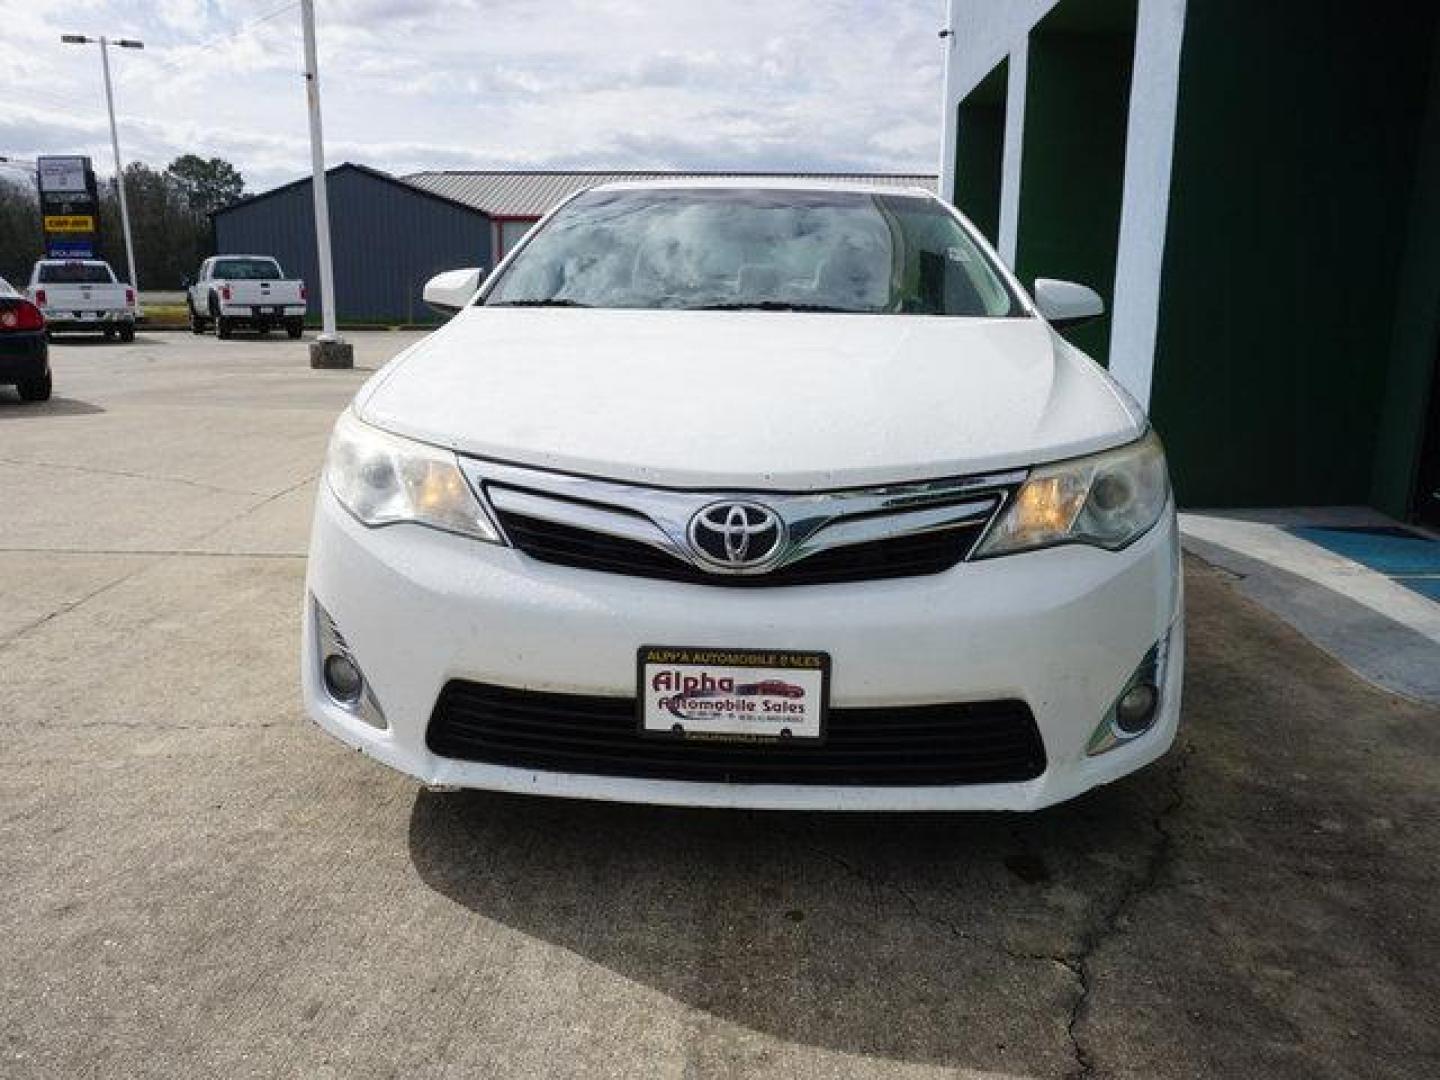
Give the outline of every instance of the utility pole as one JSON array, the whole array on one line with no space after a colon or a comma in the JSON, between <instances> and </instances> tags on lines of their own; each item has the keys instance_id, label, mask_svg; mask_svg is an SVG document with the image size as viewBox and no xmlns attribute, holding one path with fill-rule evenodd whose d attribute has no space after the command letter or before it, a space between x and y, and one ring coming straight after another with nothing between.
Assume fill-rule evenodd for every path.
<instances>
[{"instance_id":1,"label":"utility pole","mask_svg":"<svg viewBox=\"0 0 1440 1080\"><path fill-rule=\"evenodd\" d=\"M313 0L301 0L301 13L303 30L307 100L312 161L312 180L322 316L322 333L310 347L310 363L312 368L353 368L353 347L337 335L333 267L325 167L316 38Z\"/></svg>"},{"instance_id":2,"label":"utility pole","mask_svg":"<svg viewBox=\"0 0 1440 1080\"><path fill-rule=\"evenodd\" d=\"M108 54L108 45L113 44L121 48L144 49L143 41L131 39L118 39L113 42L105 36L93 38L82 35L66 34L61 37L62 42L70 44L83 44L96 43L100 44L105 91L115 169L115 174L129 274L129 283L138 295L139 284L136 272L134 250L124 182L124 172L119 145L113 98L113 89Z\"/></svg>"}]
</instances>

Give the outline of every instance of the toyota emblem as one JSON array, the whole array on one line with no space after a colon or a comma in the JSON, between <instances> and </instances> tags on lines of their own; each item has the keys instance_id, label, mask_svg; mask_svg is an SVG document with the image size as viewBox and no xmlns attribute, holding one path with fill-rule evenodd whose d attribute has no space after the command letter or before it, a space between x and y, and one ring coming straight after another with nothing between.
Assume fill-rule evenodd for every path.
<instances>
[{"instance_id":1,"label":"toyota emblem","mask_svg":"<svg viewBox=\"0 0 1440 1080\"><path fill-rule=\"evenodd\" d=\"M699 510L691 519L688 534L691 547L700 559L717 568L736 570L754 568L772 561L782 547L785 529L778 515L769 508L754 502L727 501L714 503Z\"/></svg>"}]
</instances>

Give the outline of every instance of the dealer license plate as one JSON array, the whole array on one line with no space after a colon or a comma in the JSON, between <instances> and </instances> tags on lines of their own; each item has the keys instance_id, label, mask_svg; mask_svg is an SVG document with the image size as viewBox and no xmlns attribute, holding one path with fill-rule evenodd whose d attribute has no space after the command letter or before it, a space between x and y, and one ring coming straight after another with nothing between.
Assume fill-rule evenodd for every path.
<instances>
[{"instance_id":1,"label":"dealer license plate","mask_svg":"<svg viewBox=\"0 0 1440 1080\"><path fill-rule=\"evenodd\" d=\"M642 646L638 654L638 695L640 728L643 734L668 738L746 742L817 742L823 739L829 689L830 659L827 653L706 647Z\"/></svg>"}]
</instances>

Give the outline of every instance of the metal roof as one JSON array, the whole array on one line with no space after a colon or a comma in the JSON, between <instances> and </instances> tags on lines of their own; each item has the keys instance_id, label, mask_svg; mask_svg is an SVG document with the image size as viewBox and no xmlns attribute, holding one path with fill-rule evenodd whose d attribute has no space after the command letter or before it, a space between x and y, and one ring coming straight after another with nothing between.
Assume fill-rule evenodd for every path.
<instances>
[{"instance_id":1,"label":"metal roof","mask_svg":"<svg viewBox=\"0 0 1440 1080\"><path fill-rule=\"evenodd\" d=\"M466 204L495 217L539 217L568 196L596 185L615 182L707 180L802 181L810 180L879 187L918 187L935 192L938 179L932 174L894 174L799 172L791 173L631 171L427 171L406 176L401 179L422 190Z\"/></svg>"},{"instance_id":2,"label":"metal roof","mask_svg":"<svg viewBox=\"0 0 1440 1080\"><path fill-rule=\"evenodd\" d=\"M401 188L411 193L416 192L429 199L445 199L442 195L428 190L420 185L409 184L405 180L371 167L350 162L343 162L326 169L326 176L332 180L346 173L358 173ZM310 184L313 178L309 174L260 193L246 193L234 202L209 212L209 216L214 218L241 207L248 207L253 204ZM473 211L475 207L460 202L459 207Z\"/></svg>"}]
</instances>

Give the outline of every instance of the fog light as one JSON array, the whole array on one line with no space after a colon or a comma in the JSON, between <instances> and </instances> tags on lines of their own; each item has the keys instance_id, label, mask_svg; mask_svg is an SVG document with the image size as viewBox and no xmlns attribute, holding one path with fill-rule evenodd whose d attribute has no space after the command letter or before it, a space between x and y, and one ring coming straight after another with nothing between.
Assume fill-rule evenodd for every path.
<instances>
[{"instance_id":1,"label":"fog light","mask_svg":"<svg viewBox=\"0 0 1440 1080\"><path fill-rule=\"evenodd\" d=\"M383 710L363 672L354 658L354 653L329 613L312 597L315 634L314 660L317 679L332 702L372 727L383 730L388 727Z\"/></svg>"},{"instance_id":2,"label":"fog light","mask_svg":"<svg viewBox=\"0 0 1440 1080\"><path fill-rule=\"evenodd\" d=\"M1153 683L1143 682L1130 687L1117 702L1115 710L1115 726L1122 732L1128 735L1139 735L1149 728L1154 719L1159 699L1158 689Z\"/></svg>"},{"instance_id":3,"label":"fog light","mask_svg":"<svg viewBox=\"0 0 1440 1080\"><path fill-rule=\"evenodd\" d=\"M1169 631L1150 649L1134 671L1090 738L1085 752L1092 757L1126 744L1149 731L1158 717L1170 637Z\"/></svg>"},{"instance_id":4,"label":"fog light","mask_svg":"<svg viewBox=\"0 0 1440 1080\"><path fill-rule=\"evenodd\" d=\"M334 653L325 659L323 667L324 680L328 691L337 701L346 704L357 703L363 690L363 679L359 670L348 657Z\"/></svg>"}]
</instances>

